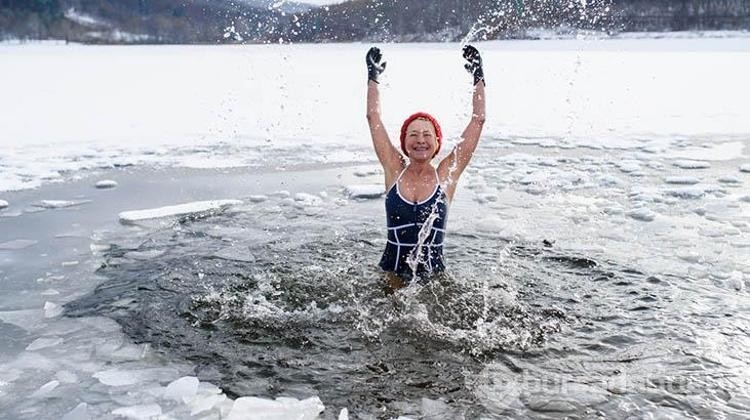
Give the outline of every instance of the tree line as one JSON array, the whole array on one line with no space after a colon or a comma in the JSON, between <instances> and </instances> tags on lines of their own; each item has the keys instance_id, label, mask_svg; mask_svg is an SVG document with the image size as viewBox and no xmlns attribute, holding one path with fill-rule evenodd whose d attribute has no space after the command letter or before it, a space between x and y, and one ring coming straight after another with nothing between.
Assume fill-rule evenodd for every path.
<instances>
[{"instance_id":1,"label":"tree line","mask_svg":"<svg viewBox=\"0 0 750 420\"><path fill-rule=\"evenodd\" d=\"M570 31L593 30L611 33L623 31L668 31L722 29L750 29L750 0L441 0L355 0L295 13L287 13L239 0L0 0L0 38L65 39L82 42L216 43L257 42L446 41L465 39L499 39L532 37L537 30ZM70 9L97 18L94 22L65 15ZM139 36L123 37L123 32Z\"/></svg>"}]
</instances>

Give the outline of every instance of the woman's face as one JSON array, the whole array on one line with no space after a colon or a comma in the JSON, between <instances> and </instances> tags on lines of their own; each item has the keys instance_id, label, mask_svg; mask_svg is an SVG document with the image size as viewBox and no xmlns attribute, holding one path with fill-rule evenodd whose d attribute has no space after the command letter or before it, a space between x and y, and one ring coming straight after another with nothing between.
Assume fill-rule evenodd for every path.
<instances>
[{"instance_id":1,"label":"woman's face","mask_svg":"<svg viewBox=\"0 0 750 420\"><path fill-rule=\"evenodd\" d=\"M428 120L422 119L416 119L407 126L405 141L404 145L408 156L411 160L420 161L428 161L433 158L437 149L437 140L434 126Z\"/></svg>"}]
</instances>

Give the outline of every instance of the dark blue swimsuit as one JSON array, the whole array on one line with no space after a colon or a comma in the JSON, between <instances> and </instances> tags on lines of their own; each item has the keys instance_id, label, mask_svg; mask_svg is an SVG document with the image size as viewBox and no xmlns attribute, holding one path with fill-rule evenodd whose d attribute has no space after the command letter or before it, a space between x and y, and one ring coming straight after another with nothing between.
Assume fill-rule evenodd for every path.
<instances>
[{"instance_id":1,"label":"dark blue swimsuit","mask_svg":"<svg viewBox=\"0 0 750 420\"><path fill-rule=\"evenodd\" d=\"M446 196L438 182L432 195L426 200L419 202L410 202L404 199L398 189L398 184L403 172L387 193L385 201L388 234L386 247L379 264L383 270L395 273L406 280L412 279L413 275L421 276L444 271L443 252L443 242L448 209ZM433 212L437 215L429 231L418 255L416 255L420 230ZM416 266L416 272L412 271L409 261Z\"/></svg>"}]
</instances>

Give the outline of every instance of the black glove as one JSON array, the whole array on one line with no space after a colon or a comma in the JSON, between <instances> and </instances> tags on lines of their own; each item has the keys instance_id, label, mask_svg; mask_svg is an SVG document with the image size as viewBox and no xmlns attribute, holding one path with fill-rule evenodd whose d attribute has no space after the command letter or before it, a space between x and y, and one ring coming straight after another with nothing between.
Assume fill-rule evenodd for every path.
<instances>
[{"instance_id":1,"label":"black glove","mask_svg":"<svg viewBox=\"0 0 750 420\"><path fill-rule=\"evenodd\" d=\"M463 48L463 58L467 60L467 62L464 66L469 73L471 73L474 79L474 86L480 81L484 82L484 77L481 57L478 50L471 45L465 45Z\"/></svg>"},{"instance_id":2,"label":"black glove","mask_svg":"<svg viewBox=\"0 0 750 420\"><path fill-rule=\"evenodd\" d=\"M368 72L368 79L378 83L378 77L385 69L387 62L380 63L382 55L378 47L371 47L367 53L366 57L366 61Z\"/></svg>"}]
</instances>

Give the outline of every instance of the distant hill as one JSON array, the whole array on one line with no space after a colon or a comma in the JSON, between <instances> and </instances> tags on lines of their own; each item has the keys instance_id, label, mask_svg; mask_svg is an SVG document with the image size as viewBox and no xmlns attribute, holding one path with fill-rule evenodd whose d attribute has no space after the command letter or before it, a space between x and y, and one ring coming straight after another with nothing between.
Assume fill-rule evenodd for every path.
<instances>
[{"instance_id":1,"label":"distant hill","mask_svg":"<svg viewBox=\"0 0 750 420\"><path fill-rule=\"evenodd\" d=\"M265 43L269 42L442 41L512 38L532 38L540 36L563 36L586 30L610 33L624 31L664 31L730 29L750 30L750 0L530 0L352 0L324 7L281 0L0 0L0 39L60 39L90 43Z\"/></svg>"}]
</instances>

